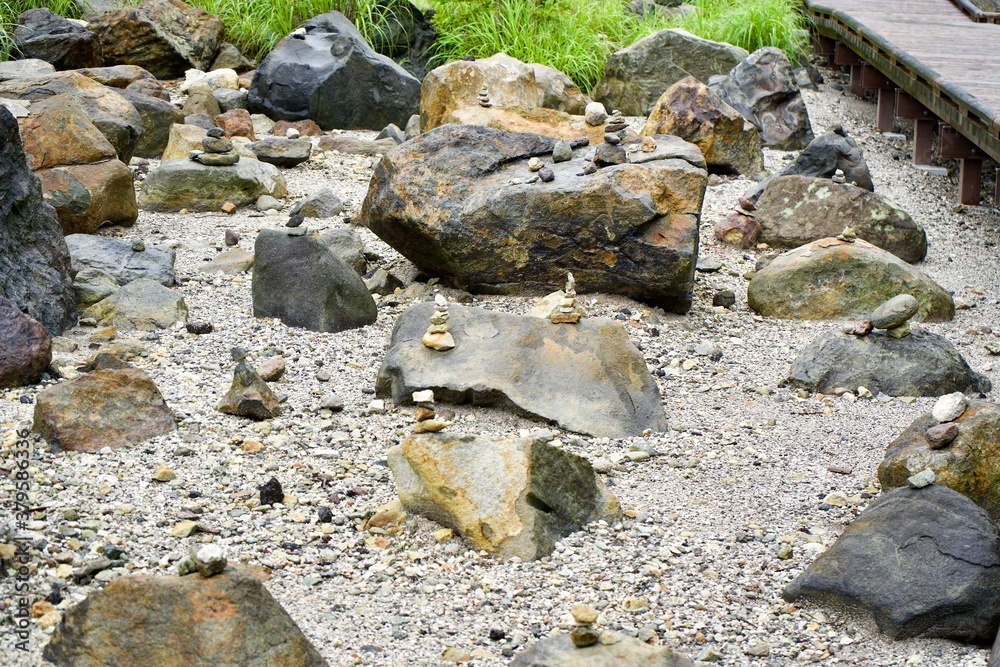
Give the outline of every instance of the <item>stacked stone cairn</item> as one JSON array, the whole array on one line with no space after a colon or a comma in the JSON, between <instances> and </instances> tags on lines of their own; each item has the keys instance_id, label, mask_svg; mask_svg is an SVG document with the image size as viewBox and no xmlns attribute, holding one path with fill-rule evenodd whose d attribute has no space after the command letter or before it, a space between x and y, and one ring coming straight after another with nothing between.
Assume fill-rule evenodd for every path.
<instances>
[{"instance_id":1,"label":"stacked stone cairn","mask_svg":"<svg viewBox=\"0 0 1000 667\"><path fill-rule=\"evenodd\" d=\"M571 612L576 625L571 632L570 636L574 645L579 648L583 648L594 645L601 640L601 636L593 626L598 621L598 613L596 609L584 603L578 603L572 607Z\"/></svg>"},{"instance_id":2,"label":"stacked stone cairn","mask_svg":"<svg viewBox=\"0 0 1000 667\"><path fill-rule=\"evenodd\" d=\"M207 136L202 141L203 151L191 151L189 158L207 166L230 166L239 162L240 156L234 149L232 142L225 137L225 132L220 128L214 128L208 131Z\"/></svg>"},{"instance_id":3,"label":"stacked stone cairn","mask_svg":"<svg viewBox=\"0 0 1000 667\"><path fill-rule=\"evenodd\" d=\"M430 324L422 339L423 344L427 347L437 351L445 351L453 349L456 345L455 341L450 331L449 317L447 299L438 292L435 296L435 308L430 319Z\"/></svg>"},{"instance_id":4,"label":"stacked stone cairn","mask_svg":"<svg viewBox=\"0 0 1000 667\"><path fill-rule=\"evenodd\" d=\"M290 236L302 236L307 233L308 229L303 223L305 219L304 215L300 214L295 214L290 216L289 220L286 223L286 233Z\"/></svg>"},{"instance_id":5,"label":"stacked stone cairn","mask_svg":"<svg viewBox=\"0 0 1000 667\"><path fill-rule=\"evenodd\" d=\"M925 437L931 449L943 449L949 446L957 437L959 433L959 426L957 420L961 418L968 407L968 401L962 392L955 392L939 397L932 409L931 415L938 423L925 431ZM907 483L910 488L919 489L933 484L937 478L933 469L927 468L907 478Z\"/></svg>"},{"instance_id":6,"label":"stacked stone cairn","mask_svg":"<svg viewBox=\"0 0 1000 667\"><path fill-rule=\"evenodd\" d=\"M872 313L869 320L859 322L845 329L845 333L857 336L863 336L870 333L875 329L885 330L885 334L893 338L903 338L911 333L909 321L917 312L919 305L916 299L912 295L906 294L900 294L886 301L877 307Z\"/></svg>"},{"instance_id":7,"label":"stacked stone cairn","mask_svg":"<svg viewBox=\"0 0 1000 667\"><path fill-rule=\"evenodd\" d=\"M493 106L490 98L488 86L484 84L480 89L478 93L478 101L480 106L486 108Z\"/></svg>"},{"instance_id":8,"label":"stacked stone cairn","mask_svg":"<svg viewBox=\"0 0 1000 667\"><path fill-rule=\"evenodd\" d=\"M422 433L439 432L454 423L444 419L438 418L435 406L433 390L428 389L412 393L412 398L415 405L414 416L416 423L411 431L416 434Z\"/></svg>"},{"instance_id":9,"label":"stacked stone cairn","mask_svg":"<svg viewBox=\"0 0 1000 667\"><path fill-rule=\"evenodd\" d=\"M567 323L574 324L578 323L584 313L577 303L575 287L575 280L572 273L568 271L567 276L567 280L564 291L564 295L548 317L553 323L558 324Z\"/></svg>"}]
</instances>

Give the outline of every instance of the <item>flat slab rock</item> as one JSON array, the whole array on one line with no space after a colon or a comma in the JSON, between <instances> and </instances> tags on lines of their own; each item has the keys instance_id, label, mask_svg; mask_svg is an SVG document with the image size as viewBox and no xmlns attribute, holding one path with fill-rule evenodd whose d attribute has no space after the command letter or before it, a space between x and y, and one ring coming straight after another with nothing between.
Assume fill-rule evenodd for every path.
<instances>
[{"instance_id":1,"label":"flat slab rock","mask_svg":"<svg viewBox=\"0 0 1000 667\"><path fill-rule=\"evenodd\" d=\"M932 485L920 489L898 488L881 494L843 533L840 538L785 589L782 596L789 601L802 599L859 606L871 612L880 630L894 638L919 637L943 637L967 642L990 643L1000 622L1000 599L996 595L1000 582L1000 534L986 512L960 494L944 486Z\"/></svg>"},{"instance_id":2,"label":"flat slab rock","mask_svg":"<svg viewBox=\"0 0 1000 667\"><path fill-rule=\"evenodd\" d=\"M327 663L259 580L248 573L230 568L208 579L196 574L183 577L138 575L120 577L69 610L44 651L44 659L63 667L90 667L96 665L121 665L169 667L326 667Z\"/></svg>"},{"instance_id":3,"label":"flat slab rock","mask_svg":"<svg viewBox=\"0 0 1000 667\"><path fill-rule=\"evenodd\" d=\"M658 391L642 357L618 322L601 318L584 318L577 324L554 324L545 319L450 305L450 326L457 347L444 353L426 348L421 342L434 308L432 303L415 304L399 316L376 385L376 394L400 404L409 402L414 391L433 388L436 400L453 403L505 404L527 414L556 422L562 428L595 436L622 437L641 435L647 428L659 433L666 429L666 419Z\"/></svg>"},{"instance_id":4,"label":"flat slab rock","mask_svg":"<svg viewBox=\"0 0 1000 667\"><path fill-rule=\"evenodd\" d=\"M937 396L970 389L987 393L991 388L990 379L972 370L959 352L946 338L930 332L914 330L910 335L896 339L881 333L874 333L861 337L835 332L813 341L796 358L790 376L790 383L827 394L840 386L855 391L862 385L875 394L881 392L891 396Z\"/></svg>"},{"instance_id":5,"label":"flat slab rock","mask_svg":"<svg viewBox=\"0 0 1000 667\"><path fill-rule=\"evenodd\" d=\"M668 647L646 644L634 638L614 633L618 642L606 644L599 643L585 648L576 647L568 634L545 638L529 646L511 663L511 667L694 667L694 663L684 655Z\"/></svg>"}]
</instances>

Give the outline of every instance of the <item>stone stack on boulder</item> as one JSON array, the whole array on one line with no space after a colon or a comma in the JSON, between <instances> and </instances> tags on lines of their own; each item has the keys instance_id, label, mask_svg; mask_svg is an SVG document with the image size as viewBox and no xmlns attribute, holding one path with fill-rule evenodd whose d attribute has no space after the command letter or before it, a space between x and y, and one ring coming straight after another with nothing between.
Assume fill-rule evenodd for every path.
<instances>
[{"instance_id":1,"label":"stone stack on boulder","mask_svg":"<svg viewBox=\"0 0 1000 667\"><path fill-rule=\"evenodd\" d=\"M900 294L877 307L868 320L849 327L845 333L836 332L824 336L808 345L794 362L790 378L792 384L823 393L835 393L842 390L856 391L860 386L875 394L882 393L891 396L938 396L956 391L972 390L986 392L992 387L989 379L973 371L959 352L944 337L922 330L911 331L909 321L919 310L918 300L908 294ZM884 332L872 332L873 327Z\"/></svg>"},{"instance_id":2,"label":"stone stack on boulder","mask_svg":"<svg viewBox=\"0 0 1000 667\"><path fill-rule=\"evenodd\" d=\"M387 57L375 53L348 19L338 12L329 12L310 19L304 26L282 40L260 63L250 87L248 102L250 111L264 113L275 119L292 120L313 119L326 131L334 128L380 130L391 122L403 127L419 109L420 82Z\"/></svg>"},{"instance_id":3,"label":"stone stack on boulder","mask_svg":"<svg viewBox=\"0 0 1000 667\"><path fill-rule=\"evenodd\" d=\"M538 640L521 651L511 664L511 667L692 667L698 665L682 654L667 646L655 646L618 632L606 630L601 632L594 643L581 647L575 643L571 634L561 634Z\"/></svg>"},{"instance_id":4,"label":"stone stack on boulder","mask_svg":"<svg viewBox=\"0 0 1000 667\"><path fill-rule=\"evenodd\" d=\"M783 51L774 47L766 47L756 51L729 71L728 75L716 81L709 82L724 100L758 128L764 146L787 150L799 150L805 148L814 138L804 100L795 80L790 62Z\"/></svg>"},{"instance_id":5,"label":"stone stack on boulder","mask_svg":"<svg viewBox=\"0 0 1000 667\"><path fill-rule=\"evenodd\" d=\"M671 85L689 75L706 84L710 77L727 73L748 56L747 51L729 44L705 40L679 29L666 29L650 35L609 56L603 76L594 89L593 98L608 108L621 110L624 115L645 117L656 102Z\"/></svg>"},{"instance_id":6,"label":"stone stack on boulder","mask_svg":"<svg viewBox=\"0 0 1000 667\"><path fill-rule=\"evenodd\" d=\"M599 168L603 155L560 146L564 154L556 161L554 139L532 134L512 134L480 127L448 125L422 135L391 150L376 167L362 210L362 220L371 230L430 275L440 276L473 293L547 293L561 286L568 270L575 274L578 291L622 294L681 313L689 310L698 242L698 224L707 178L699 148L675 137L648 138L650 151L638 150L639 142L622 147L608 144L623 163ZM550 158L548 183L542 177L543 171L533 172L531 158Z\"/></svg>"},{"instance_id":7,"label":"stone stack on boulder","mask_svg":"<svg viewBox=\"0 0 1000 667\"><path fill-rule=\"evenodd\" d=\"M741 174L752 178L757 177L763 172L763 156L759 134L756 128L703 83L692 77L687 77L675 83L664 92L651 111L641 134L646 137L661 134L675 135L698 146L702 152L710 171Z\"/></svg>"},{"instance_id":8,"label":"stone stack on boulder","mask_svg":"<svg viewBox=\"0 0 1000 667\"><path fill-rule=\"evenodd\" d=\"M239 162L240 156L234 149L232 142L225 138L225 132L219 127L208 131L206 136L202 141L202 151L192 151L189 156L191 160L207 166L230 166Z\"/></svg>"}]
</instances>

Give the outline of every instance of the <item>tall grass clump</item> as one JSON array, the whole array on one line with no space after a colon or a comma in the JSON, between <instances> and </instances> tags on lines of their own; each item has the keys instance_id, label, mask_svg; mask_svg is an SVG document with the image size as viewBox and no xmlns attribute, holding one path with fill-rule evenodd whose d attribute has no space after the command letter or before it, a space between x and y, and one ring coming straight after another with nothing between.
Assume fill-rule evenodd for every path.
<instances>
[{"instance_id":1,"label":"tall grass clump","mask_svg":"<svg viewBox=\"0 0 1000 667\"><path fill-rule=\"evenodd\" d=\"M752 52L767 45L783 49L793 63L800 62L809 49L808 19L802 10L799 0L699 0L696 11L677 18L674 24L702 38L734 44Z\"/></svg>"},{"instance_id":2,"label":"tall grass clump","mask_svg":"<svg viewBox=\"0 0 1000 667\"><path fill-rule=\"evenodd\" d=\"M669 25L669 20L658 16L639 18L626 10L623 0L436 0L431 3L437 12L434 19L439 36L436 45L436 61L441 63L470 56L483 59L501 51L524 62L545 64L562 71L584 90L589 91L601 76L608 54Z\"/></svg>"}]
</instances>

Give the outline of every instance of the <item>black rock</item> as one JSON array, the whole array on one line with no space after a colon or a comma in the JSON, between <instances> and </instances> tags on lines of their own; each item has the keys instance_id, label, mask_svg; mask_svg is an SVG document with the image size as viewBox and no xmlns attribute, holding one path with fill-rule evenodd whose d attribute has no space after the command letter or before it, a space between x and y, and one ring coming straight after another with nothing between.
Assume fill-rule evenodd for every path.
<instances>
[{"instance_id":1,"label":"black rock","mask_svg":"<svg viewBox=\"0 0 1000 667\"><path fill-rule=\"evenodd\" d=\"M289 228L294 228L300 226L304 222L305 218L302 214L295 214L290 217L285 226Z\"/></svg>"},{"instance_id":2,"label":"black rock","mask_svg":"<svg viewBox=\"0 0 1000 667\"><path fill-rule=\"evenodd\" d=\"M192 334L201 335L212 333L214 329L212 322L188 322L186 325L187 332Z\"/></svg>"},{"instance_id":3,"label":"black rock","mask_svg":"<svg viewBox=\"0 0 1000 667\"><path fill-rule=\"evenodd\" d=\"M168 143L170 127L175 123L184 124L184 113L171 103L155 97L135 91L131 88L117 91L121 95L135 107L142 121L143 130L139 137L134 150L134 155L147 158L160 158Z\"/></svg>"},{"instance_id":4,"label":"black rock","mask_svg":"<svg viewBox=\"0 0 1000 667\"><path fill-rule=\"evenodd\" d=\"M118 546L114 545L110 545L105 547L104 552L104 556L112 560L121 560L125 554L125 550Z\"/></svg>"},{"instance_id":5,"label":"black rock","mask_svg":"<svg viewBox=\"0 0 1000 667\"><path fill-rule=\"evenodd\" d=\"M283 502L284 494L281 484L276 477L272 477L269 481L259 487L260 495L260 505L271 505Z\"/></svg>"},{"instance_id":6,"label":"black rock","mask_svg":"<svg viewBox=\"0 0 1000 667\"><path fill-rule=\"evenodd\" d=\"M103 64L102 51L96 35L92 32L44 8L38 8L23 12L17 19L18 26L14 32L14 51L24 59L33 58L48 62L59 70L99 67Z\"/></svg>"},{"instance_id":7,"label":"black rock","mask_svg":"<svg viewBox=\"0 0 1000 667\"><path fill-rule=\"evenodd\" d=\"M713 306L719 306L727 308L733 308L736 304L736 298L735 293L731 290L720 290L715 293L713 297Z\"/></svg>"},{"instance_id":8,"label":"black rock","mask_svg":"<svg viewBox=\"0 0 1000 667\"><path fill-rule=\"evenodd\" d=\"M318 518L321 523L331 523L333 520L333 514L331 510L327 507L319 507L317 511Z\"/></svg>"},{"instance_id":9,"label":"black rock","mask_svg":"<svg viewBox=\"0 0 1000 667\"><path fill-rule=\"evenodd\" d=\"M606 142L598 145L594 159L595 164L601 166L624 164L628 161L627 155L624 149L619 145L614 145Z\"/></svg>"},{"instance_id":10,"label":"black rock","mask_svg":"<svg viewBox=\"0 0 1000 667\"><path fill-rule=\"evenodd\" d=\"M391 60L373 51L350 21L337 11L315 16L304 24L305 33L286 37L265 58L258 68L249 90L248 105L251 112L265 113L273 118L292 121L312 119L323 129L381 129L390 123L405 125L409 118L419 110L420 82Z\"/></svg>"}]
</instances>

